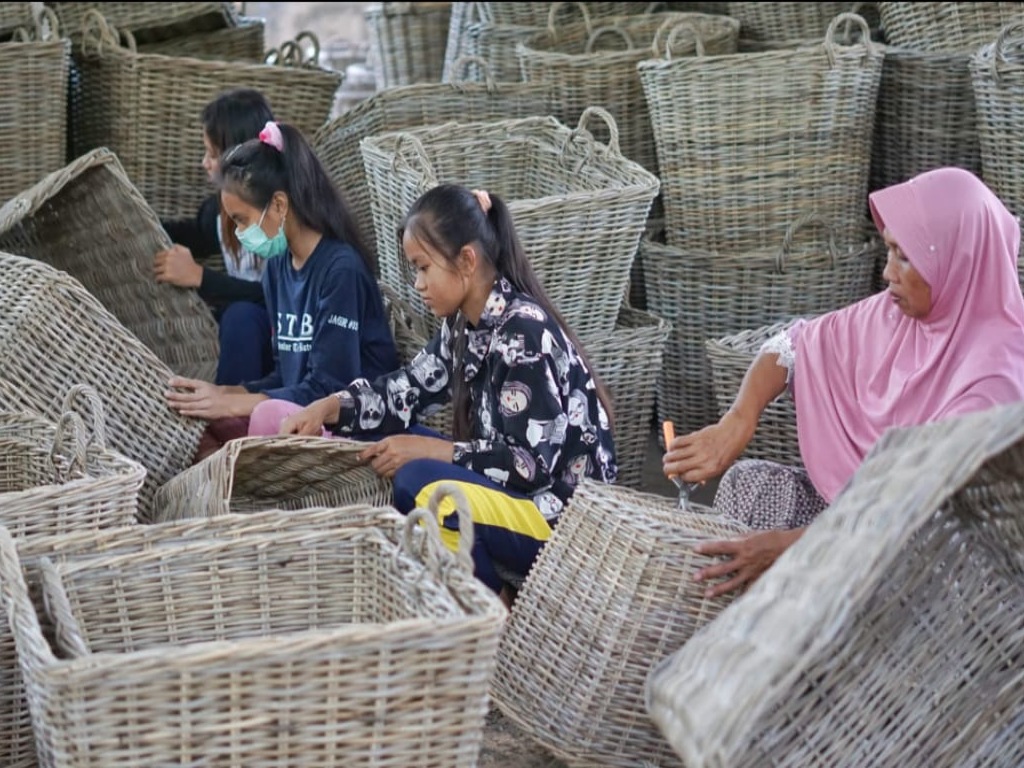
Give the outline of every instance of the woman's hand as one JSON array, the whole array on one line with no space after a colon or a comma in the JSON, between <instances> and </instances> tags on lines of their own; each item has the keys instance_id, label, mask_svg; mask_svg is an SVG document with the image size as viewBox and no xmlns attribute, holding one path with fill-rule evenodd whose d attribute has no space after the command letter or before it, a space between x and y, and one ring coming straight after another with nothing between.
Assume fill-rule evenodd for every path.
<instances>
[{"instance_id":1,"label":"woman's hand","mask_svg":"<svg viewBox=\"0 0 1024 768\"><path fill-rule=\"evenodd\" d=\"M231 396L224 387L200 380L181 377L172 377L168 383L170 387L187 390L183 392L172 389L165 393L168 404L182 415L209 420L244 414L231 413Z\"/></svg>"},{"instance_id":2,"label":"woman's hand","mask_svg":"<svg viewBox=\"0 0 1024 768\"><path fill-rule=\"evenodd\" d=\"M399 434L389 436L371 445L360 454L360 461L369 462L374 470L383 477L392 478L397 470L410 461L423 458L434 459L450 463L453 456L453 444L447 440L417 435Z\"/></svg>"},{"instance_id":3,"label":"woman's hand","mask_svg":"<svg viewBox=\"0 0 1024 768\"><path fill-rule=\"evenodd\" d=\"M338 419L339 407L339 401L333 394L315 401L284 419L281 423L279 431L281 435L295 435L322 436L326 423L336 423Z\"/></svg>"},{"instance_id":4,"label":"woman's hand","mask_svg":"<svg viewBox=\"0 0 1024 768\"><path fill-rule=\"evenodd\" d=\"M804 528L790 530L773 530L756 532L738 540L705 542L697 545L694 550L697 554L727 556L733 559L700 569L694 576L694 581L701 582L721 577L731 577L724 582L707 588L705 596L711 598L745 587L752 583L775 562L778 557L803 534Z\"/></svg>"},{"instance_id":5,"label":"woman's hand","mask_svg":"<svg viewBox=\"0 0 1024 768\"><path fill-rule=\"evenodd\" d=\"M752 425L730 410L718 423L692 433L674 439L663 457L663 470L666 477L676 476L687 482L701 482L722 475L743 452L753 435L756 425Z\"/></svg>"},{"instance_id":6,"label":"woman's hand","mask_svg":"<svg viewBox=\"0 0 1024 768\"><path fill-rule=\"evenodd\" d=\"M188 288L197 288L201 285L203 274L203 268L195 262L189 248L176 244L167 249L159 252L154 257L154 271L157 282Z\"/></svg>"}]
</instances>

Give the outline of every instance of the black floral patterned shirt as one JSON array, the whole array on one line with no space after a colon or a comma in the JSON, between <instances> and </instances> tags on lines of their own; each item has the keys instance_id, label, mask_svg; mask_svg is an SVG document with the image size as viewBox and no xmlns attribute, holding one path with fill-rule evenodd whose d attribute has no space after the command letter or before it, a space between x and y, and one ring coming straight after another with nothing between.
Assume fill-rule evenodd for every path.
<instances>
[{"instance_id":1,"label":"black floral patterned shirt","mask_svg":"<svg viewBox=\"0 0 1024 768\"><path fill-rule=\"evenodd\" d=\"M530 296L516 291L505 278L498 278L476 327L467 325L464 375L470 391L472 440L454 442L453 463L471 469L502 486L531 497L547 520L557 519L580 479L587 477L614 483L617 469L608 415L600 402L592 375L557 323ZM361 431L396 432L404 430L420 416L431 415L450 401L453 371L454 323L448 318L428 345L405 367L375 380L357 379L338 395L341 402L340 419L334 430L341 435Z\"/></svg>"}]
</instances>

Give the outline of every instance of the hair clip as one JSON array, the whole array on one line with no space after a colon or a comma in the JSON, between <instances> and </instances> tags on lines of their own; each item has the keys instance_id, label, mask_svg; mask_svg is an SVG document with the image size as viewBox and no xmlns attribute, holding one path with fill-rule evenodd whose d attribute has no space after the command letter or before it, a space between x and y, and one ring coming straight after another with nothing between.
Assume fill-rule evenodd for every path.
<instances>
[{"instance_id":1,"label":"hair clip","mask_svg":"<svg viewBox=\"0 0 1024 768\"><path fill-rule=\"evenodd\" d=\"M260 141L274 147L277 151L282 152L284 143L281 131L277 123L273 121L268 121L260 132L259 137Z\"/></svg>"}]
</instances>

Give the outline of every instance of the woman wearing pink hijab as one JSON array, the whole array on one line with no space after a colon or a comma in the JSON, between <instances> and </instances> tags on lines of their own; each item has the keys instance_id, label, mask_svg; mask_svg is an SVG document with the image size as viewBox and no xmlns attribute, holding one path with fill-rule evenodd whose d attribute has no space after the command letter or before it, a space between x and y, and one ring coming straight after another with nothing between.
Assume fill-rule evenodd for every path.
<instances>
[{"instance_id":1,"label":"woman wearing pink hijab","mask_svg":"<svg viewBox=\"0 0 1024 768\"><path fill-rule=\"evenodd\" d=\"M664 472L697 483L725 472L714 503L717 509L762 531L736 541L708 542L700 551L732 558L696 573L697 581L730 577L707 590L716 596L755 581L841 491L880 436L890 428L924 424L1024 399L1024 304L1016 265L1021 232L1017 220L978 178L962 168L940 168L869 195L872 218L888 246L888 260L883 274L889 289L850 306L798 324L766 343L748 370L733 406L717 424L674 440L664 458ZM752 437L764 407L791 386L796 408L799 444L806 471L762 461L736 461Z\"/></svg>"}]
</instances>

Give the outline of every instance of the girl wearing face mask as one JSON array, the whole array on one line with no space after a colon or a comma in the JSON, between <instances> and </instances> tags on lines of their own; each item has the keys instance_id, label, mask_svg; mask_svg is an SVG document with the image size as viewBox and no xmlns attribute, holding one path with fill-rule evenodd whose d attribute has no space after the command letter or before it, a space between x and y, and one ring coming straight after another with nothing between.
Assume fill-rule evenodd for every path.
<instances>
[{"instance_id":1,"label":"girl wearing face mask","mask_svg":"<svg viewBox=\"0 0 1024 768\"><path fill-rule=\"evenodd\" d=\"M264 261L262 288L273 328L273 369L268 376L236 386L220 386L181 377L172 377L166 399L180 414L211 420L210 436L200 452L209 451L227 440L249 433L249 418L263 401L282 400L303 406L346 386L354 379L376 377L398 367L398 358L371 260L350 212L310 146L298 130L284 123L268 122L257 138L232 148L221 158L216 179L223 208L235 226L240 245Z\"/></svg>"}]
</instances>

